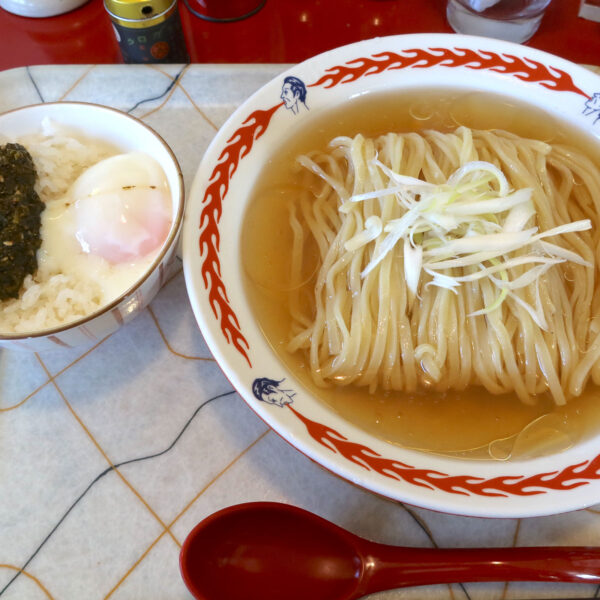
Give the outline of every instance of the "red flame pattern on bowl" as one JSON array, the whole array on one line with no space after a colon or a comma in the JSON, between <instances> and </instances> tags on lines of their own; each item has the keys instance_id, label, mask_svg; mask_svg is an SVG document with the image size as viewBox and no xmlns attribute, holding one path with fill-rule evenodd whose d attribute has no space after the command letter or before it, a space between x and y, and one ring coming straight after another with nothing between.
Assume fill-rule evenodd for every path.
<instances>
[{"instance_id":1,"label":"red flame pattern on bowl","mask_svg":"<svg viewBox=\"0 0 600 600\"><path fill-rule=\"evenodd\" d=\"M351 462L367 470L376 472L386 477L433 490L437 489L448 493L464 495L477 495L490 497L514 495L527 496L542 494L549 490L567 490L586 485L591 480L600 479L600 455L592 460L568 466L560 471L545 472L526 477L521 475L495 477L487 479L469 475L450 475L434 470L418 468L393 459L383 457L366 446L351 441L330 427L309 419L290 406L290 410L302 421L311 437L328 449L341 455Z\"/></svg>"},{"instance_id":2,"label":"red flame pattern on bowl","mask_svg":"<svg viewBox=\"0 0 600 600\"><path fill-rule=\"evenodd\" d=\"M476 51L469 49L430 48L404 50L402 55L392 52L379 53L367 58L363 57L352 60L341 66L336 66L326 70L327 74L309 87L320 86L330 88L342 83L349 83L364 76L377 74L389 70L412 68L428 68L439 66L454 68L461 67L472 69L484 69L511 75L526 82L535 83L554 91L573 92L589 99L590 96L577 87L568 73L532 60L509 55L480 50Z\"/></svg>"},{"instance_id":3,"label":"red flame pattern on bowl","mask_svg":"<svg viewBox=\"0 0 600 600\"><path fill-rule=\"evenodd\" d=\"M221 275L219 255L220 242L219 223L222 213L222 204L227 194L230 181L237 169L240 160L250 152L255 141L264 134L274 113L281 103L267 110L258 110L252 113L235 132L219 156L217 164L214 168L204 195L199 227L201 231L199 238L199 251L204 257L202 264L202 275L205 287L208 291L210 305L216 318L220 323L222 332L228 343L232 343L252 367L248 353L249 345L241 330L239 321L231 306Z\"/></svg>"}]
</instances>

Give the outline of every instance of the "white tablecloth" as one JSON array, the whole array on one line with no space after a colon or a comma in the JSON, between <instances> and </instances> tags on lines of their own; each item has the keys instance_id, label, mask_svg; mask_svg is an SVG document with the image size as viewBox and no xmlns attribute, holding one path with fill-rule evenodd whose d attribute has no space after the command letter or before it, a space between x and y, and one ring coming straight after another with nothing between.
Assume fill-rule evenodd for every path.
<instances>
[{"instance_id":1,"label":"white tablecloth","mask_svg":"<svg viewBox=\"0 0 600 600\"><path fill-rule=\"evenodd\" d=\"M288 502L311 510L361 535L383 543L423 547L549 545L598 545L600 540L600 506L559 516L518 520L489 520L443 515L385 500L358 488L321 469L267 428L234 392L207 349L191 313L180 263L161 292L142 315L97 345L36 355L0 350L0 600L74 600L119 599L170 600L191 598L179 576L178 555L187 533L200 520L216 510L239 502L261 500ZM92 101L116 107L143 119L166 139L179 158L188 190L203 152L219 127L246 97L284 69L284 65L234 66L110 66L44 66L0 72L0 111L27 104L63 100ZM504 599L596 597L596 585L499 583L425 587L378 594L377 599L496 600Z\"/></svg>"}]
</instances>

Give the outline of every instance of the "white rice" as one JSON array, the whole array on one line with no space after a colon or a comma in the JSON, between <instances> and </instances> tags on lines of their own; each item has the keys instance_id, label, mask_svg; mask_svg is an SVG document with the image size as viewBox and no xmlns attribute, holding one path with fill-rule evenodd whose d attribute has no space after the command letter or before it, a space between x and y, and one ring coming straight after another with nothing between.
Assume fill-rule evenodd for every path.
<instances>
[{"instance_id":1,"label":"white rice","mask_svg":"<svg viewBox=\"0 0 600 600\"><path fill-rule=\"evenodd\" d=\"M38 271L26 277L20 297L0 302L0 333L18 333L35 332L63 325L95 312L106 303L101 286L92 278L85 279L68 272L54 264L50 257L45 257L44 243L38 253ZM53 204L63 202L68 189L83 171L104 158L118 153L117 149L101 142L85 140L75 137L72 132L47 121L42 124L42 130L40 134L23 137L17 140L0 140L2 144L11 141L17 141L26 147L34 160L38 176L36 189L47 209L42 214L42 241L49 221L45 216Z\"/></svg>"}]
</instances>

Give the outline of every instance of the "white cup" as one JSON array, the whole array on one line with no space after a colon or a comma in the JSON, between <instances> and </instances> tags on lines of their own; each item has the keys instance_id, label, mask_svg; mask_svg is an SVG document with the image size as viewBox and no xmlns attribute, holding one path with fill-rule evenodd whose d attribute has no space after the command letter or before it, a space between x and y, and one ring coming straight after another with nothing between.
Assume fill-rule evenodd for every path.
<instances>
[{"instance_id":1,"label":"white cup","mask_svg":"<svg viewBox=\"0 0 600 600\"><path fill-rule=\"evenodd\" d=\"M516 3L512 0L448 0L447 9L447 19L452 28L458 33L495 38L520 43L527 41L537 30L550 0L528 0L524 2Z\"/></svg>"}]
</instances>

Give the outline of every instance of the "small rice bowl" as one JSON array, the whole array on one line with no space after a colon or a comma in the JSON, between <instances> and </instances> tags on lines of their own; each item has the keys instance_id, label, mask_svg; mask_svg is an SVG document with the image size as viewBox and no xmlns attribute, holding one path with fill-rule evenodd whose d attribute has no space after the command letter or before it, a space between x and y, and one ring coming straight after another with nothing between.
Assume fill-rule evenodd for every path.
<instances>
[{"instance_id":1,"label":"small rice bowl","mask_svg":"<svg viewBox=\"0 0 600 600\"><path fill-rule=\"evenodd\" d=\"M160 248L133 262L111 264L102 257L84 253L74 234L69 189L81 174L101 160L121 153L122 149L101 140L88 138L77 131L46 119L42 121L39 133L26 135L16 139L0 138L0 143L17 142L25 146L33 158L38 176L35 188L46 207L42 215L42 244L37 254L38 268L34 274L26 277L19 298L0 302L0 334L39 332L68 324L95 313L127 291L151 265Z\"/></svg>"}]
</instances>

